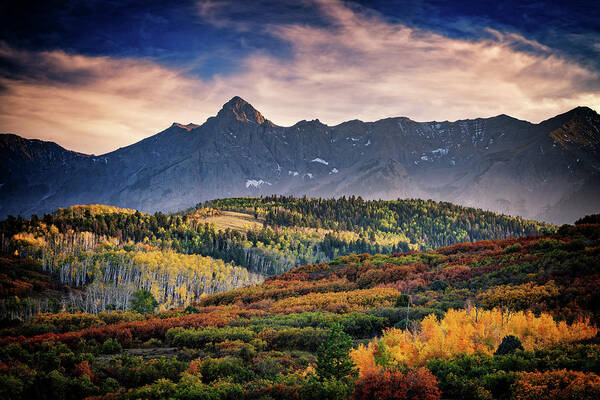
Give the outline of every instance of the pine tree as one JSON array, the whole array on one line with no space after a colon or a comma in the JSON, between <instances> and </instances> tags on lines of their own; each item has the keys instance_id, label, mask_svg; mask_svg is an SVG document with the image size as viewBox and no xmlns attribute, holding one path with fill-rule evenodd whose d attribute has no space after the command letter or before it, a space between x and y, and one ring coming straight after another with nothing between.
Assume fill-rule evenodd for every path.
<instances>
[{"instance_id":1,"label":"pine tree","mask_svg":"<svg viewBox=\"0 0 600 400\"><path fill-rule=\"evenodd\" d=\"M518 350L524 350L521 342L516 336L512 335L508 335L503 338L501 343L494 354L499 355L514 354Z\"/></svg>"},{"instance_id":2,"label":"pine tree","mask_svg":"<svg viewBox=\"0 0 600 400\"><path fill-rule=\"evenodd\" d=\"M355 368L355 364L350 358L349 353L353 343L351 337L343 331L341 325L337 324L333 324L327 338L322 342L317 351L316 371L318 376L321 380L325 380L334 378L339 379L350 377L356 377L358 373Z\"/></svg>"},{"instance_id":3,"label":"pine tree","mask_svg":"<svg viewBox=\"0 0 600 400\"><path fill-rule=\"evenodd\" d=\"M158 303L152 294L146 290L142 289L133 294L134 299L132 302L132 309L142 314L146 314L153 313L155 309L158 305Z\"/></svg>"}]
</instances>

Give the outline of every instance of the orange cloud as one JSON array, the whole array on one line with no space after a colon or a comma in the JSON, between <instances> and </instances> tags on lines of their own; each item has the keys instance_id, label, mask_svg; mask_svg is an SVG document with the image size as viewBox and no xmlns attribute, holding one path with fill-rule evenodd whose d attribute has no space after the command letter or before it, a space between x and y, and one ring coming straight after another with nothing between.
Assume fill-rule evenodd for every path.
<instances>
[{"instance_id":1,"label":"orange cloud","mask_svg":"<svg viewBox=\"0 0 600 400\"><path fill-rule=\"evenodd\" d=\"M545 46L516 34L489 30L492 38L475 41L453 39L437 34L387 22L375 14L356 11L337 1L320 0L318 4L322 13L331 21L331 28L302 25L275 25L265 27L271 34L290 44L293 53L289 59L282 59L262 53L256 53L240 61L242 69L235 75L218 75L210 80L202 80L146 60L79 56L56 51L32 54L0 46L0 57L29 66L35 79L23 79L8 75L0 79L0 130L55 141L66 147L82 151L99 153L132 143L169 126L172 121L201 123L232 96L239 95L247 99L275 123L289 125L301 119L317 118L332 125L350 119L372 120L392 116L406 116L418 120L452 120L504 113L536 122L579 105L586 105L596 109L600 106L599 73L561 57ZM515 50L523 45L536 51ZM211 3L211 11L223 3ZM42 65L41 69L32 68L31 64Z\"/></svg>"},{"instance_id":2,"label":"orange cloud","mask_svg":"<svg viewBox=\"0 0 600 400\"><path fill-rule=\"evenodd\" d=\"M35 79L22 79L0 78L0 87L7 88L0 93L0 127L2 131L55 141L67 148L99 154L142 139L169 125L169 120L189 121L202 117L202 109L213 111L218 99L210 99L210 89L205 82L185 77L181 72L162 67L149 61L130 59L115 59L107 57L88 57L72 55L57 51L37 54L31 60L31 54L12 50L4 46L0 51L1 57L26 64L22 68L30 68L29 62L38 62L43 66L45 77L34 72ZM73 80L69 78L75 71L80 78Z\"/></svg>"}]
</instances>

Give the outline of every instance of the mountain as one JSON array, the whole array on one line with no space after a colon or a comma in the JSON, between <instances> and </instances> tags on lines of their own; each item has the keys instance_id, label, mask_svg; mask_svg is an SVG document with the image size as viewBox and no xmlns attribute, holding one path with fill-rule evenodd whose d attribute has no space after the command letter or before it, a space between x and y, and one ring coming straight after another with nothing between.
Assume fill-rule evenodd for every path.
<instances>
[{"instance_id":1,"label":"mountain","mask_svg":"<svg viewBox=\"0 0 600 400\"><path fill-rule=\"evenodd\" d=\"M39 214L69 205L105 203L149 212L182 209L205 200L224 197L273 194L320 196L359 195L367 199L428 198L561 224L600 211L600 116L590 108L579 107L536 125L504 115L451 122L417 122L404 117L388 118L374 122L350 121L334 126L325 125L318 120L301 121L290 127L276 126L242 98L234 97L217 114L201 125L175 123L166 130L132 145L101 156L84 155L66 150L53 143L24 139L14 135L0 135L0 216Z\"/></svg>"}]
</instances>

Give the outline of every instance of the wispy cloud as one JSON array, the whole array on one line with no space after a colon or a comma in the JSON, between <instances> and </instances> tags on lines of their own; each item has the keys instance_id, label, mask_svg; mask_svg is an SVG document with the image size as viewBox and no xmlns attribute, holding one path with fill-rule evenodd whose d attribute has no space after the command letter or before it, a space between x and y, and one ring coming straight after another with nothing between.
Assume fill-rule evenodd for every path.
<instances>
[{"instance_id":1,"label":"wispy cloud","mask_svg":"<svg viewBox=\"0 0 600 400\"><path fill-rule=\"evenodd\" d=\"M578 105L600 108L600 77L597 71L562 57L546 46L516 33L490 30L488 38L477 40L460 40L386 21L373 12L350 8L339 1L316 1L321 18L328 21L327 25L284 23L264 26L264 30L290 46L290 57L277 57L258 50L240 61L239 72L203 80L146 60L80 56L57 51L40 53L19 52L5 46L0 49L0 57L11 62L10 72L1 75L0 86L5 88L0 94L0 130L55 140L70 148L97 153L134 142L173 122L201 122L215 113L220 105L235 94L246 98L275 123L288 125L300 119L318 118L331 124L354 118L368 120L403 115L419 120L451 120L505 113L528 120L539 121ZM205 16L224 18L218 8L227 6L226 2L216 2L201 10ZM225 20L218 20L223 27L242 30L246 27L231 25Z\"/></svg>"},{"instance_id":2,"label":"wispy cloud","mask_svg":"<svg viewBox=\"0 0 600 400\"><path fill-rule=\"evenodd\" d=\"M3 64L14 65L9 74L0 75L0 113L0 131L20 134L25 136L55 141L68 148L88 152L101 153L132 143L167 127L170 120L188 122L200 117L204 105L208 111L208 101L213 108L217 99L211 99L211 87L207 83L186 77L178 71L162 67L152 62L134 59L116 59L108 57L88 57L68 54L60 51L35 53L16 51L5 46L0 46L0 57Z\"/></svg>"}]
</instances>

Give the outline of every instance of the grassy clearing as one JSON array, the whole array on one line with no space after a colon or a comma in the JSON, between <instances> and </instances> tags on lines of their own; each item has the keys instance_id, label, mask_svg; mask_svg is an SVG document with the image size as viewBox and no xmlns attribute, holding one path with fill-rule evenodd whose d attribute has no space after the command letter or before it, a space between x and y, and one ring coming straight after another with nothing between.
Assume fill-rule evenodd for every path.
<instances>
[{"instance_id":1,"label":"grassy clearing","mask_svg":"<svg viewBox=\"0 0 600 400\"><path fill-rule=\"evenodd\" d=\"M202 219L201 221L207 223L214 223L219 230L224 230L228 228L232 230L243 232L254 229L260 229L262 226L265 219L260 216L256 220L253 215L249 214L231 211L221 211L221 215L209 216Z\"/></svg>"},{"instance_id":2,"label":"grassy clearing","mask_svg":"<svg viewBox=\"0 0 600 400\"><path fill-rule=\"evenodd\" d=\"M234 211L228 211L222 210L219 215L206 216L199 220L204 223L215 223L217 230L224 230L228 228L234 230L241 232L246 232L253 229L258 229L262 228L264 221L264 217L260 215L255 220L254 215L246 213ZM328 233L333 233L333 230L320 228L298 227L287 228L290 231L302 232L303 234L311 236L316 239L322 239ZM400 240L406 241L408 240L404 235L400 234L377 232L375 236L377 242L383 245L396 243ZM337 231L341 236L348 240L356 240L360 238L359 233L348 231ZM415 244L410 247L417 247Z\"/></svg>"}]
</instances>

